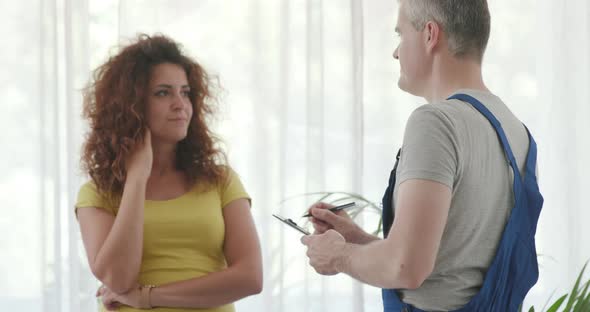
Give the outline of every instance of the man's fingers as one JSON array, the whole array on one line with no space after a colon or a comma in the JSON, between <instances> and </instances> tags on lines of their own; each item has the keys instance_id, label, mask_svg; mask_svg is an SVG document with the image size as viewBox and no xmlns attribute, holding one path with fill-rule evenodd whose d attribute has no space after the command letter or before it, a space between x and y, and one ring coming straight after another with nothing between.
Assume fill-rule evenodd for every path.
<instances>
[{"instance_id":1,"label":"man's fingers","mask_svg":"<svg viewBox=\"0 0 590 312\"><path fill-rule=\"evenodd\" d=\"M316 234L321 234L325 232L330 229L330 226L327 224L321 221L317 221L312 223Z\"/></svg>"},{"instance_id":2,"label":"man's fingers","mask_svg":"<svg viewBox=\"0 0 590 312\"><path fill-rule=\"evenodd\" d=\"M315 208L324 209L328 209L334 207L334 205L322 202L318 202L320 203L316 203Z\"/></svg>"},{"instance_id":3,"label":"man's fingers","mask_svg":"<svg viewBox=\"0 0 590 312\"><path fill-rule=\"evenodd\" d=\"M318 209L328 209L334 207L334 205L329 204L322 202L317 202L309 207L308 212L311 213L311 210L315 208Z\"/></svg>"},{"instance_id":4,"label":"man's fingers","mask_svg":"<svg viewBox=\"0 0 590 312\"><path fill-rule=\"evenodd\" d=\"M321 226L322 225L313 228L315 228L315 234L322 234L326 232L326 231L330 229L330 228L326 226Z\"/></svg>"},{"instance_id":5,"label":"man's fingers","mask_svg":"<svg viewBox=\"0 0 590 312\"><path fill-rule=\"evenodd\" d=\"M315 208L311 210L311 212L314 218L319 219L319 220L329 224L333 225L337 224L340 220L338 219L341 218L329 210L323 209L319 209Z\"/></svg>"},{"instance_id":6,"label":"man's fingers","mask_svg":"<svg viewBox=\"0 0 590 312\"><path fill-rule=\"evenodd\" d=\"M311 240L311 236L309 235L305 235L300 239L302 240L300 240L302 244L307 245L308 245L309 241Z\"/></svg>"}]
</instances>

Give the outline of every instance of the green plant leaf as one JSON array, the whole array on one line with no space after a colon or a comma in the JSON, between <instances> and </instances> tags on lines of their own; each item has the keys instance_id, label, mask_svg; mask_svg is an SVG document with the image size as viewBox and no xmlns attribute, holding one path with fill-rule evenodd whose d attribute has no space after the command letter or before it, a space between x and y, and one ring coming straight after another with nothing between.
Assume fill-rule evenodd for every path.
<instances>
[{"instance_id":1,"label":"green plant leaf","mask_svg":"<svg viewBox=\"0 0 590 312\"><path fill-rule=\"evenodd\" d=\"M580 282L588 262L586 262L586 263L579 274L577 279L571 292L570 291L570 296L566 306L563 311L567 312L571 311L571 309L575 301L578 297Z\"/></svg>"},{"instance_id":2,"label":"green plant leaf","mask_svg":"<svg viewBox=\"0 0 590 312\"><path fill-rule=\"evenodd\" d=\"M289 196L280 201L279 203L282 204L286 202L294 199L303 197L307 196L320 195L324 195L330 192L311 192L309 193L305 193Z\"/></svg>"},{"instance_id":3,"label":"green plant leaf","mask_svg":"<svg viewBox=\"0 0 590 312\"><path fill-rule=\"evenodd\" d=\"M578 299L578 303L576 306L574 311L579 312L590 311L590 293L585 293L585 294L579 297ZM588 288L588 285L590 285L590 280L586 282L586 287L584 288Z\"/></svg>"},{"instance_id":4,"label":"green plant leaf","mask_svg":"<svg viewBox=\"0 0 590 312\"><path fill-rule=\"evenodd\" d=\"M546 308L550 301L553 297L555 293L555 289L550 295L549 297L543 306L544 307L540 310L542 311L546 311Z\"/></svg>"},{"instance_id":5,"label":"green plant leaf","mask_svg":"<svg viewBox=\"0 0 590 312\"><path fill-rule=\"evenodd\" d=\"M321 202L327 198L332 195L332 193L328 193L319 198L316 202Z\"/></svg>"},{"instance_id":6,"label":"green plant leaf","mask_svg":"<svg viewBox=\"0 0 590 312\"><path fill-rule=\"evenodd\" d=\"M382 217L379 218L381 219L379 219L377 228L372 234L377 236L378 235L382 232Z\"/></svg>"},{"instance_id":7,"label":"green plant leaf","mask_svg":"<svg viewBox=\"0 0 590 312\"><path fill-rule=\"evenodd\" d=\"M285 198L278 203L282 204L291 200L303 197L312 196L320 196L320 197L316 202L322 201L331 196L341 196L339 197L345 196L357 198L360 200L366 200L364 197L358 194L354 193L347 192L329 191L324 191L322 192L310 192L293 195Z\"/></svg>"},{"instance_id":8,"label":"green plant leaf","mask_svg":"<svg viewBox=\"0 0 590 312\"><path fill-rule=\"evenodd\" d=\"M339 197L331 201L328 202L332 204L337 204L342 202L342 203L346 202L353 201L357 202L358 205L359 199L352 196L342 196L344 197Z\"/></svg>"},{"instance_id":9,"label":"green plant leaf","mask_svg":"<svg viewBox=\"0 0 590 312\"><path fill-rule=\"evenodd\" d=\"M590 295L588 295L588 290L590 285L590 281L587 281L584 286L582 284L583 290L577 299L577 302L574 308L574 311L582 311L581 308L584 303L584 301L586 298L586 297L590 298Z\"/></svg>"},{"instance_id":10,"label":"green plant leaf","mask_svg":"<svg viewBox=\"0 0 590 312\"><path fill-rule=\"evenodd\" d=\"M562 304L568 296L567 294L565 295L564 295L557 300L546 312L557 312L558 309Z\"/></svg>"},{"instance_id":11,"label":"green plant leaf","mask_svg":"<svg viewBox=\"0 0 590 312\"><path fill-rule=\"evenodd\" d=\"M534 306L531 306L531 307L528 312L535 312Z\"/></svg>"},{"instance_id":12,"label":"green plant leaf","mask_svg":"<svg viewBox=\"0 0 590 312\"><path fill-rule=\"evenodd\" d=\"M378 235L382 230L382 219L381 214L382 210L380 204L371 201L359 194L353 192L331 191L325 191L323 192L311 192L290 196L280 201L281 205L288 201L299 198L303 198L311 196L318 196L320 197L313 202L324 202L335 205L342 204L346 202L354 201L357 205L347 210L347 211L352 219L356 219L362 212L366 212L377 213L380 218L375 230L371 232L375 235ZM304 224L307 225L310 220L306 220Z\"/></svg>"},{"instance_id":13,"label":"green plant leaf","mask_svg":"<svg viewBox=\"0 0 590 312\"><path fill-rule=\"evenodd\" d=\"M590 311L590 295L583 300L581 305L578 310L578 308L576 308L576 312L585 312Z\"/></svg>"}]
</instances>

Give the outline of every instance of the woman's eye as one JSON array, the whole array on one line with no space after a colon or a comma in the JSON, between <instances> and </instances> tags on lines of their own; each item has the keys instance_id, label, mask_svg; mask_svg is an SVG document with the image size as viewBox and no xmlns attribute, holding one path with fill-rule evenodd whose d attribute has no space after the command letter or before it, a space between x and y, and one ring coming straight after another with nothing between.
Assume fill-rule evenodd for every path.
<instances>
[{"instance_id":1,"label":"woman's eye","mask_svg":"<svg viewBox=\"0 0 590 312\"><path fill-rule=\"evenodd\" d=\"M169 93L168 92L167 90L162 90L158 91L154 94L157 96L165 96Z\"/></svg>"},{"instance_id":2,"label":"woman's eye","mask_svg":"<svg viewBox=\"0 0 590 312\"><path fill-rule=\"evenodd\" d=\"M182 94L184 97L189 97L190 95L190 91L183 91Z\"/></svg>"}]
</instances>

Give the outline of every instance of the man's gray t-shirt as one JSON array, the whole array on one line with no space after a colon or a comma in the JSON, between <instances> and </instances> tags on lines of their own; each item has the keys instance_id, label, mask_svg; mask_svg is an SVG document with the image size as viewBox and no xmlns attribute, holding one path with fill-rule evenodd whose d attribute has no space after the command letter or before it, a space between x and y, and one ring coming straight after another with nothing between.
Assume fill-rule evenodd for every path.
<instances>
[{"instance_id":1,"label":"man's gray t-shirt","mask_svg":"<svg viewBox=\"0 0 590 312\"><path fill-rule=\"evenodd\" d=\"M452 199L447 224L444 231L433 272L417 290L399 290L402 301L424 310L431 311L446 311L461 308L477 293L482 284L486 272L494 257L506 223L514 203L512 188L513 175L497 134L489 121L470 104L457 100L447 100L422 106L413 112L408 121L397 172L395 189L399 190L399 184L410 179L422 179L436 181L452 188ZM465 93L476 98L493 113L502 125L522 174L529 143L526 131L522 124L499 98L488 92L469 90L460 90L455 93ZM397 190L394 195L394 207L397 198Z\"/></svg>"}]
</instances>

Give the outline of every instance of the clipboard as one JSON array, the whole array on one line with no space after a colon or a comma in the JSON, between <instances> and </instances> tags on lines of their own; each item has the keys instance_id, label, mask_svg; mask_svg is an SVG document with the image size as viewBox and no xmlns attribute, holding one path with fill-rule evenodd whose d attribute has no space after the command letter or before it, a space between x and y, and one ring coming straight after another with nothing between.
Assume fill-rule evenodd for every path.
<instances>
[{"instance_id":1,"label":"clipboard","mask_svg":"<svg viewBox=\"0 0 590 312\"><path fill-rule=\"evenodd\" d=\"M273 216L282 222L300 232L305 235L310 235L310 233L305 229L296 224L295 222L290 219L286 218L273 214Z\"/></svg>"}]
</instances>

